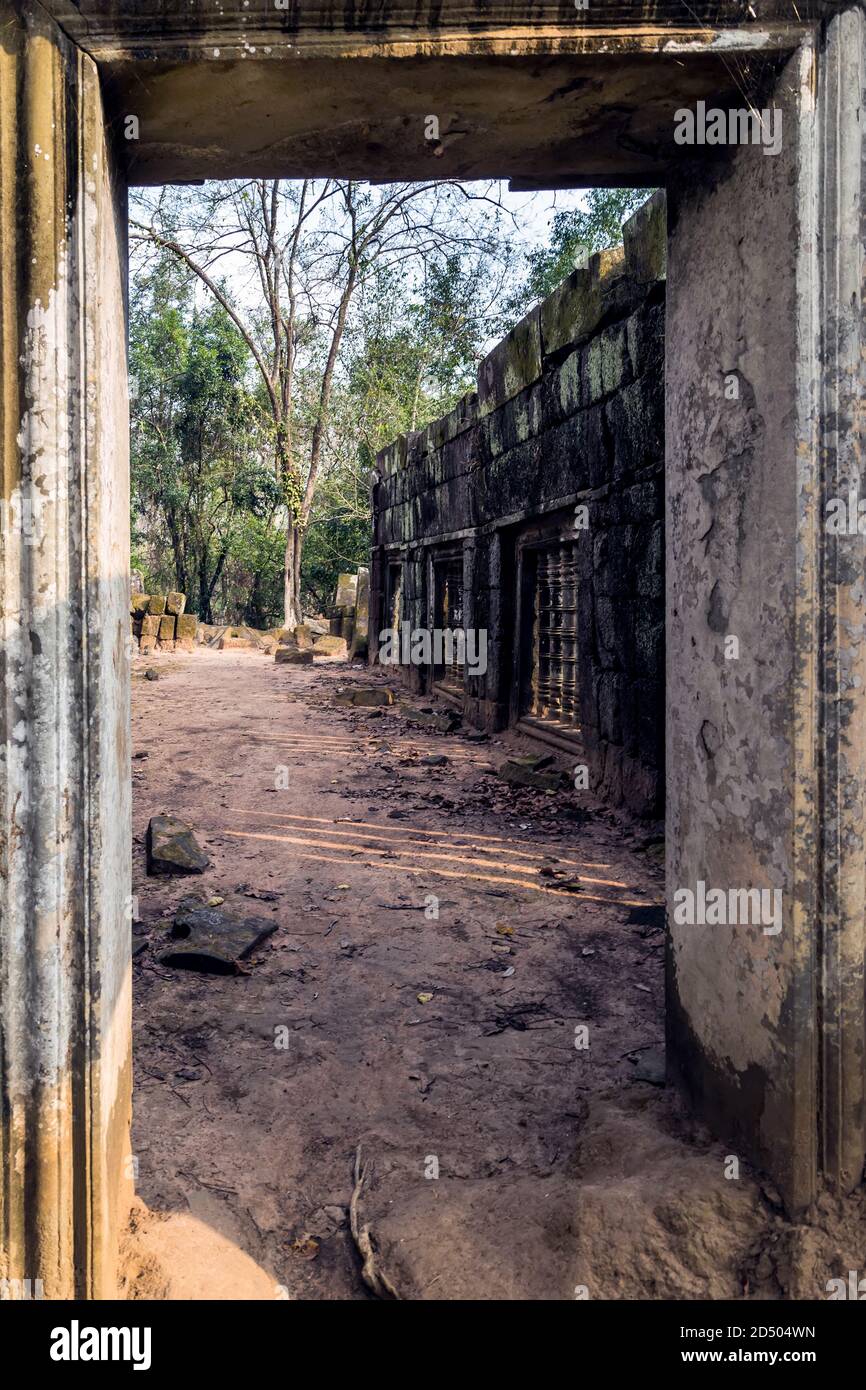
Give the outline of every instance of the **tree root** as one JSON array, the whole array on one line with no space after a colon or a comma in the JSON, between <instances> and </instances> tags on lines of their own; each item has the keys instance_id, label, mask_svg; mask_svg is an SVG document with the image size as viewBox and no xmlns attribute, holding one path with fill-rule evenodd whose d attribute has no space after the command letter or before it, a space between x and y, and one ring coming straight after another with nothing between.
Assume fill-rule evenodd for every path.
<instances>
[{"instance_id":1,"label":"tree root","mask_svg":"<svg viewBox=\"0 0 866 1390\"><path fill-rule=\"evenodd\" d=\"M361 1225L360 1214L360 1200L363 1188L369 1172L368 1165L361 1165L361 1144L359 1143L356 1150L354 1166L354 1188L349 1206L350 1229L352 1237L362 1261L362 1277L366 1285L377 1298L399 1300L400 1295L385 1273L377 1266L371 1233L367 1224Z\"/></svg>"}]
</instances>

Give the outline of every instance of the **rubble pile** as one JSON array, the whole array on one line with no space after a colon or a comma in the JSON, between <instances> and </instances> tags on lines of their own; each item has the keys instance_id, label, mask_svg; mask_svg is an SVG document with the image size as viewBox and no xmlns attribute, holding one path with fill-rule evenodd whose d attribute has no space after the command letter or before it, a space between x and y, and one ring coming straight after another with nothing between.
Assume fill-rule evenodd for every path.
<instances>
[{"instance_id":1,"label":"rubble pile","mask_svg":"<svg viewBox=\"0 0 866 1390\"><path fill-rule=\"evenodd\" d=\"M132 637L142 654L147 654L157 649L171 651L179 650L192 651L198 639L199 625L198 616L185 613L186 595L175 590L158 596L135 592L131 597L130 612Z\"/></svg>"}]
</instances>

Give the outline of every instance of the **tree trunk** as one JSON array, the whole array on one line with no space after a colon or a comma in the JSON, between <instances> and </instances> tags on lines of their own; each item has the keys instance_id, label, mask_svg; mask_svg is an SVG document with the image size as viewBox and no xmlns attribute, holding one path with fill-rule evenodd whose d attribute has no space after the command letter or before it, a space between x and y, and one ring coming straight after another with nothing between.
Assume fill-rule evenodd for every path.
<instances>
[{"instance_id":1,"label":"tree trunk","mask_svg":"<svg viewBox=\"0 0 866 1390\"><path fill-rule=\"evenodd\" d=\"M300 568L301 538L299 528L290 521L287 536L284 571L284 627L293 629L302 619L300 604Z\"/></svg>"}]
</instances>

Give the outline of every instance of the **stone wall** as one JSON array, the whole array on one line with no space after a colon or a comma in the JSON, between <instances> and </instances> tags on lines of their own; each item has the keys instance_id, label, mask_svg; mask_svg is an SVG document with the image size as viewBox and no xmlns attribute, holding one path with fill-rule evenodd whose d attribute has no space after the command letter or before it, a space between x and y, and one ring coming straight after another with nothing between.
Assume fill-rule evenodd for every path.
<instances>
[{"instance_id":1,"label":"stone wall","mask_svg":"<svg viewBox=\"0 0 866 1390\"><path fill-rule=\"evenodd\" d=\"M165 595L132 594L130 606L133 645L144 655L158 649L171 651L180 650L192 651L199 638L199 624L197 615L185 613L186 596L180 592L172 591Z\"/></svg>"},{"instance_id":2,"label":"stone wall","mask_svg":"<svg viewBox=\"0 0 866 1390\"><path fill-rule=\"evenodd\" d=\"M434 627L434 563L446 553L463 568L463 627L487 633L487 670L463 681L463 717L492 731L514 722L524 713L529 622L525 596L531 547L565 538L574 543L581 739L592 787L615 804L625 803L643 815L660 815L663 798L664 664L664 336L666 236L664 195L659 191L624 227L624 246L592 257L524 318L479 366L477 392L466 396L449 415L391 444L377 458L379 481L374 484L370 614L371 660L376 660L379 634L389 628L395 577L402 579L401 619L415 629ZM430 665L401 668L412 689L429 690L434 680Z\"/></svg>"}]
</instances>

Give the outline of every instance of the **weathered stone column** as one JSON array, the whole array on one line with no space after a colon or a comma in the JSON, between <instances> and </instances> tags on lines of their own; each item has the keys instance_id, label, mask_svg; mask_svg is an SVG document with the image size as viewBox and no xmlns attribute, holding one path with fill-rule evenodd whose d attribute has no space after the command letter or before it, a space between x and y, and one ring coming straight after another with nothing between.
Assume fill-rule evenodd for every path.
<instances>
[{"instance_id":1,"label":"weathered stone column","mask_svg":"<svg viewBox=\"0 0 866 1390\"><path fill-rule=\"evenodd\" d=\"M2 696L0 892L0 1274L15 1280L42 1280L46 1298L101 1297L114 1294L116 1238L126 1196L131 1064L129 930L130 794L128 772L128 432L125 341L125 198L106 142L98 76L93 62L67 41L41 9L0 1L0 430L3 464L3 508L0 553Z\"/></svg>"},{"instance_id":2,"label":"weathered stone column","mask_svg":"<svg viewBox=\"0 0 866 1390\"><path fill-rule=\"evenodd\" d=\"M709 1125L738 1152L771 1173L792 1210L806 1207L823 1180L844 1191L861 1180L864 1151L864 813L866 805L866 622L863 536L833 537L826 526L828 500L863 488L863 173L864 15L852 8L789 60L766 104L782 109L782 150L774 156L744 145L711 174L707 169L670 191L667 344L667 718L669 962L668 1018L670 1066ZM782 894L780 920L692 923L676 919L676 893L705 891L763 889Z\"/></svg>"}]
</instances>

